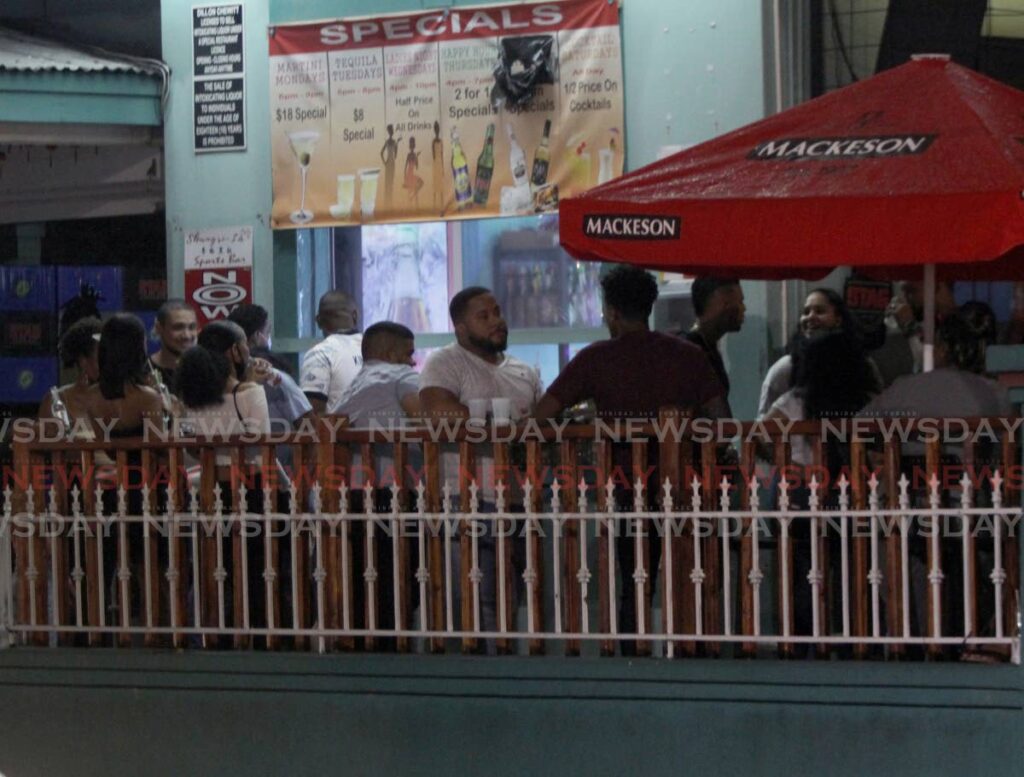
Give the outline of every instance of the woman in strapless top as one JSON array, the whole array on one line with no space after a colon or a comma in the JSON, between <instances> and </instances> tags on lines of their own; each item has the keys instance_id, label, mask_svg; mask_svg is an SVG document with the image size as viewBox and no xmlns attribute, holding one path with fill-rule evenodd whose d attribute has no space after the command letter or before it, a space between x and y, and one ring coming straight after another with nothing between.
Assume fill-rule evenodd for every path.
<instances>
[{"instance_id":1,"label":"woman in strapless top","mask_svg":"<svg viewBox=\"0 0 1024 777\"><path fill-rule=\"evenodd\" d=\"M142 434L147 420L152 424L162 424L165 413L169 412L159 392L153 387L145 348L146 338L144 325L135 315L118 312L104 323L98 349L99 381L88 389L83 398L83 405L92 423L98 439L137 436Z\"/></svg>"},{"instance_id":2,"label":"woman in strapless top","mask_svg":"<svg viewBox=\"0 0 1024 777\"><path fill-rule=\"evenodd\" d=\"M215 321L206 325L199 334L197 345L185 352L178 366L178 389L185 408L178 424L182 434L222 437L270 433L270 421L266 394L260 385L245 379L250 360L247 338L239 325L230 321ZM217 447L215 451L216 479L220 486L224 513L237 509L238 494L234 492L236 481L246 484L246 513L258 514L263 512L263 478L260 449L254 447L247 449L242 473L232 473L231 447ZM262 574L252 571L248 576L250 624L261 625L266 623L266 591ZM264 570L267 566L264 542L260 539L245 544L249 570ZM280 542L279 568L283 581L289 580L291 563L288 540ZM227 586L233 589L236 583L235 562L225 537L223 551L226 565L231 567ZM190 467L189 484L199 486L200 477L199 466ZM232 618L236 618L232 595L226 599ZM248 525L258 531L265 527L259 520ZM277 603L278 612L283 618L285 603ZM283 582L280 590L290 590ZM188 461L199 464L193 456ZM275 523L275 532L281 524Z\"/></svg>"},{"instance_id":3,"label":"woman in strapless top","mask_svg":"<svg viewBox=\"0 0 1024 777\"><path fill-rule=\"evenodd\" d=\"M57 392L66 410L75 432L83 434L88 427L88 412L85 403L91 388L99 379L98 343L103 324L99 318L88 317L79 320L69 327L60 339L58 351L63 367L77 370L77 376L73 382L60 387ZM38 415L40 419L54 417L52 405L53 395L50 391L42 400Z\"/></svg>"}]
</instances>

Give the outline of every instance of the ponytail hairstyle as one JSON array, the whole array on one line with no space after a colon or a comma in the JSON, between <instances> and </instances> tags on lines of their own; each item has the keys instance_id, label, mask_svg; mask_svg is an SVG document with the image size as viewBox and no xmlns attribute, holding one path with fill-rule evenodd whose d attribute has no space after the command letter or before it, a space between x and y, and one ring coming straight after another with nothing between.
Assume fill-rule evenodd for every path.
<instances>
[{"instance_id":1,"label":"ponytail hairstyle","mask_svg":"<svg viewBox=\"0 0 1024 777\"><path fill-rule=\"evenodd\" d=\"M109 400L123 398L125 384L142 385L147 382L150 370L146 350L146 334L144 326L140 319L130 313L116 313L103 324L98 351L99 375L99 385L102 396Z\"/></svg>"}]
</instances>

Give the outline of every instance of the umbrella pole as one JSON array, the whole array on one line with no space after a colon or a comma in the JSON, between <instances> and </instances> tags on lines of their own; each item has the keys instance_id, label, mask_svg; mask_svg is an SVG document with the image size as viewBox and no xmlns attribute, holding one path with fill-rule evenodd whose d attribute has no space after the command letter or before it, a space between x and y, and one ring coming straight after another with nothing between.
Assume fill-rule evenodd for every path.
<instances>
[{"instance_id":1,"label":"umbrella pole","mask_svg":"<svg viewBox=\"0 0 1024 777\"><path fill-rule=\"evenodd\" d=\"M935 311L936 276L934 263L924 265L924 310L923 333L923 350L922 371L927 373L934 370Z\"/></svg>"}]
</instances>

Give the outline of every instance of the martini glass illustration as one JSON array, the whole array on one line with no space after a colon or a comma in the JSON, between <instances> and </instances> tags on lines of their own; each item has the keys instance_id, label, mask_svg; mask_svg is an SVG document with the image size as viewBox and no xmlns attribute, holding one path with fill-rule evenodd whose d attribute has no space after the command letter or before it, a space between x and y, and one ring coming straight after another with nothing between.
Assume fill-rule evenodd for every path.
<instances>
[{"instance_id":1,"label":"martini glass illustration","mask_svg":"<svg viewBox=\"0 0 1024 777\"><path fill-rule=\"evenodd\" d=\"M319 131L296 131L288 134L289 141L300 167L301 177L301 196L299 209L290 214L290 220L297 224L305 224L313 219L313 213L305 208L306 185L308 170L315 144L319 137Z\"/></svg>"}]
</instances>

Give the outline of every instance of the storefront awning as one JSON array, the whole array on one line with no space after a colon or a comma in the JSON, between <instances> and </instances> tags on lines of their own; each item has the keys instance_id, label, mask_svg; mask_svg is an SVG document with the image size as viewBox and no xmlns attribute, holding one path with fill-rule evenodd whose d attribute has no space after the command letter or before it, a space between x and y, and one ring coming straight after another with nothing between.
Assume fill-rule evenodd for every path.
<instances>
[{"instance_id":1,"label":"storefront awning","mask_svg":"<svg viewBox=\"0 0 1024 777\"><path fill-rule=\"evenodd\" d=\"M11 123L44 124L126 125L162 127L162 104L167 88L167 67L160 61L122 55L89 47L48 40L0 27L0 127ZM61 137L60 142L87 144L91 141L86 138L76 141L72 130L70 138ZM24 142L0 133L0 143Z\"/></svg>"}]
</instances>

